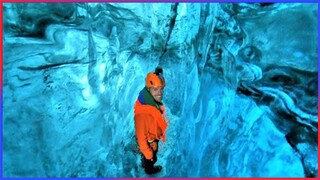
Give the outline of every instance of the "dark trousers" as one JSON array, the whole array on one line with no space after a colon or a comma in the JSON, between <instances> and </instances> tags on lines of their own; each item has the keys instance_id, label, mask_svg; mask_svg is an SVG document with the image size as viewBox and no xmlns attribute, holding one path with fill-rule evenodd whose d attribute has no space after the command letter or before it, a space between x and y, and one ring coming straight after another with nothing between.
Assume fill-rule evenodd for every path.
<instances>
[{"instance_id":1,"label":"dark trousers","mask_svg":"<svg viewBox=\"0 0 320 180\"><path fill-rule=\"evenodd\" d=\"M148 174L148 172L152 172L154 168L154 165L157 161L157 155L158 149L157 149L154 151L151 147L150 145L150 147L153 151L153 158L150 160L146 159L144 155L142 153L141 156L141 160L142 166L145 170ZM158 141L154 141L153 143L158 143Z\"/></svg>"}]
</instances>

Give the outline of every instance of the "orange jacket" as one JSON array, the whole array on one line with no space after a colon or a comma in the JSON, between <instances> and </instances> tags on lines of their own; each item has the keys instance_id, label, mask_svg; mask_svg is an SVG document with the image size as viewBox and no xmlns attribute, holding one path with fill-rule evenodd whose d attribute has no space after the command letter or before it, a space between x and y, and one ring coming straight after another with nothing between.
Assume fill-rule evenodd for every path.
<instances>
[{"instance_id":1,"label":"orange jacket","mask_svg":"<svg viewBox=\"0 0 320 180\"><path fill-rule=\"evenodd\" d=\"M144 156L148 159L152 159L153 157L153 152L151 148L149 146L147 141L150 140L161 139L165 142L166 138L165 137L165 132L167 127L167 123L165 120L165 110L164 106L160 106L163 112L161 115L161 113L156 107L149 105L142 105L138 99L135 103L134 108L134 118L136 134L137 140L140 150Z\"/></svg>"}]
</instances>

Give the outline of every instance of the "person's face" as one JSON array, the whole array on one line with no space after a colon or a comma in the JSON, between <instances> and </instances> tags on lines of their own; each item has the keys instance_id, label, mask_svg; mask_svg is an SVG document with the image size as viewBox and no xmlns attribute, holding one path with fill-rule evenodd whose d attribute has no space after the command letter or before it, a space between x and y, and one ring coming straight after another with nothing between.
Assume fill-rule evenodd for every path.
<instances>
[{"instance_id":1,"label":"person's face","mask_svg":"<svg viewBox=\"0 0 320 180\"><path fill-rule=\"evenodd\" d=\"M149 89L149 90L154 99L158 102L161 102L162 101L163 93L163 87L152 87L150 88Z\"/></svg>"}]
</instances>

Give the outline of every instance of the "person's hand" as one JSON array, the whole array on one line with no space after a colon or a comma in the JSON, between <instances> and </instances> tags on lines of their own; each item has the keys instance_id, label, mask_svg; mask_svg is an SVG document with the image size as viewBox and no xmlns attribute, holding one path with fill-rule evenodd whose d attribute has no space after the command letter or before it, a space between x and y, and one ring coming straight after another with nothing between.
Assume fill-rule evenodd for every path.
<instances>
[{"instance_id":1,"label":"person's hand","mask_svg":"<svg viewBox=\"0 0 320 180\"><path fill-rule=\"evenodd\" d=\"M158 142L155 142L155 141L151 143L150 146L154 152L155 151L156 151L158 147Z\"/></svg>"}]
</instances>

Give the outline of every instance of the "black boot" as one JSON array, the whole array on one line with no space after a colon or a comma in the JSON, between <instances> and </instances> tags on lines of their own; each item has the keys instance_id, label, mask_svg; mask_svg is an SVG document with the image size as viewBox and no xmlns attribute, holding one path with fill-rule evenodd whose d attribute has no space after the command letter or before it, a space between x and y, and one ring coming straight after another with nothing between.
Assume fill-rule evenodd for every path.
<instances>
[{"instance_id":1,"label":"black boot","mask_svg":"<svg viewBox=\"0 0 320 180\"><path fill-rule=\"evenodd\" d=\"M145 159L144 169L145 169L146 174L154 174L160 172L162 170L162 166L154 166L155 161L154 163L154 161Z\"/></svg>"}]
</instances>

